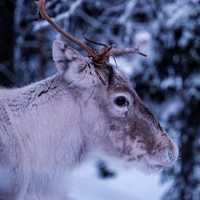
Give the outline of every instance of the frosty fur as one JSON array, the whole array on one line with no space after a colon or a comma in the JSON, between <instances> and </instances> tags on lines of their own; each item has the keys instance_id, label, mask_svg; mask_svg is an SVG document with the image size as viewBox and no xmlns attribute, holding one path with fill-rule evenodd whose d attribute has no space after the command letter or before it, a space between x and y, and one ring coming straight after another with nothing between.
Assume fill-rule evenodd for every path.
<instances>
[{"instance_id":1,"label":"frosty fur","mask_svg":"<svg viewBox=\"0 0 200 200\"><path fill-rule=\"evenodd\" d=\"M41 199L52 200L66 200L67 198L65 179L72 169L81 163L91 153L98 150L103 152L132 166L139 165L148 170L155 171L171 166L176 160L178 155L177 146L162 129L157 121L137 95L128 79L124 74L113 67L114 72L109 86L104 86L98 78L93 72L94 69L92 64L90 69L86 67L88 59L82 56L76 51L70 48L62 40L55 40L53 47L53 57L59 73L49 78L19 89L1 90L0 96L0 174L7 172L8 182L7 186L2 185L0 180L0 199L13 200L37 200ZM120 96L125 97L128 102L127 106L116 106L115 99ZM107 73L102 71L102 76L107 77Z\"/></svg>"}]
</instances>

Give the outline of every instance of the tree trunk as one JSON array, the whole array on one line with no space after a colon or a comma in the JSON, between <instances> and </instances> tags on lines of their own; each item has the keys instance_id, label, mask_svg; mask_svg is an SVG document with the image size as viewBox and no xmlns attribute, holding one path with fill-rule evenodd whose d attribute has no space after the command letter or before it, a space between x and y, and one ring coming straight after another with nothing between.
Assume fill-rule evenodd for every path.
<instances>
[{"instance_id":1,"label":"tree trunk","mask_svg":"<svg viewBox=\"0 0 200 200\"><path fill-rule=\"evenodd\" d=\"M0 21L0 70L0 80L2 85L6 86L10 86L12 85L14 81L11 77L13 76L13 59L14 39L14 1L8 0L1 0L0 5L0 14L1 12Z\"/></svg>"}]
</instances>

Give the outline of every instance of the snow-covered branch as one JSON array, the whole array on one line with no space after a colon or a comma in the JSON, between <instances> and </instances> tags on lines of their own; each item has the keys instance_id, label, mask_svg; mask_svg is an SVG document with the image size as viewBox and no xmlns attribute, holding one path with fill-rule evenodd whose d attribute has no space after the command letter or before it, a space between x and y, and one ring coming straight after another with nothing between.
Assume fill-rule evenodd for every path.
<instances>
[{"instance_id":1,"label":"snow-covered branch","mask_svg":"<svg viewBox=\"0 0 200 200\"><path fill-rule=\"evenodd\" d=\"M120 22L118 23L126 23L128 19L132 13L133 9L135 6L137 2L134 0L130 0L127 4L125 10L125 11L120 17L118 21Z\"/></svg>"}]
</instances>

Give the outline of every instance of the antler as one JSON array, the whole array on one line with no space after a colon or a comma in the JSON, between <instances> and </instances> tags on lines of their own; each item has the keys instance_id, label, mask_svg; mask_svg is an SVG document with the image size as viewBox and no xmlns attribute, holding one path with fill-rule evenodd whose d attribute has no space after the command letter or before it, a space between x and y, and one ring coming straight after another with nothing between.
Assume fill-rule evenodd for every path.
<instances>
[{"instance_id":1,"label":"antler","mask_svg":"<svg viewBox=\"0 0 200 200\"><path fill-rule=\"evenodd\" d=\"M96 55L96 54L93 49L88 46L84 43L82 42L77 38L70 34L71 33L66 32L61 28L50 18L46 12L45 7L45 0L38 0L37 3L39 10L40 13L42 18L46 20L54 29L62 35L69 40L73 42L80 47L86 51L89 57L95 57Z\"/></svg>"},{"instance_id":2,"label":"antler","mask_svg":"<svg viewBox=\"0 0 200 200\"><path fill-rule=\"evenodd\" d=\"M99 53L95 51L95 50L84 43L77 38L70 34L71 33L66 32L60 27L50 18L46 12L45 7L45 0L38 0L37 3L41 17L45 20L58 32L66 38L74 43L86 51L90 60L91 60L95 68L96 68L95 71L97 75L103 84L105 85L105 82L98 71L96 70L98 69L108 67L108 61L111 56L118 56L133 53L137 53L143 56L147 56L146 55L140 52L138 48L130 48L120 49L112 48L112 46L107 45L103 44L104 48L103 47ZM92 42L98 44L100 43ZM109 73L112 73L112 71L110 68L111 72Z\"/></svg>"},{"instance_id":3,"label":"antler","mask_svg":"<svg viewBox=\"0 0 200 200\"><path fill-rule=\"evenodd\" d=\"M147 57L147 55L140 51L139 48L126 48L122 49L118 48L112 48L112 50L110 52L110 56L120 56L124 55L129 54L137 53L142 56Z\"/></svg>"}]
</instances>

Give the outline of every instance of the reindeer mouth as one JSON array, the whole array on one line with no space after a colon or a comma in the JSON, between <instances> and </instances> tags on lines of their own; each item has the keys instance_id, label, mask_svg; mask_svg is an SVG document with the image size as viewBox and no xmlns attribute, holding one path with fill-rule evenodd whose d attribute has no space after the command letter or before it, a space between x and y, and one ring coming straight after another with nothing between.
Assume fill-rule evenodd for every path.
<instances>
[{"instance_id":1,"label":"reindeer mouth","mask_svg":"<svg viewBox=\"0 0 200 200\"><path fill-rule=\"evenodd\" d=\"M132 161L126 164L125 167L129 169L134 168L144 173L145 174L149 175L150 174L154 174L159 173L163 170L167 168L163 166L158 164L151 164L141 160L142 161Z\"/></svg>"},{"instance_id":2,"label":"reindeer mouth","mask_svg":"<svg viewBox=\"0 0 200 200\"><path fill-rule=\"evenodd\" d=\"M156 164L149 162L142 161L135 167L137 168L146 174L150 174L159 173L164 170L170 167L171 166L167 166L160 164Z\"/></svg>"},{"instance_id":3,"label":"reindeer mouth","mask_svg":"<svg viewBox=\"0 0 200 200\"><path fill-rule=\"evenodd\" d=\"M165 150L167 151L163 153L163 152L157 155L156 156L155 154L156 158L154 157L150 158L148 157L144 162L149 170L155 172L153 171L158 172L159 172L165 169L172 167L177 159L177 154L173 154L175 153L169 150Z\"/></svg>"},{"instance_id":4,"label":"reindeer mouth","mask_svg":"<svg viewBox=\"0 0 200 200\"><path fill-rule=\"evenodd\" d=\"M166 167L163 166L158 164L155 165L147 164L147 169L153 171L151 172L156 172L156 173L161 171L165 169Z\"/></svg>"},{"instance_id":5,"label":"reindeer mouth","mask_svg":"<svg viewBox=\"0 0 200 200\"><path fill-rule=\"evenodd\" d=\"M145 154L139 157L141 158L137 159L128 159L129 165L128 163L128 167L133 166L142 171L145 173L158 173L165 169L172 167L177 158L177 153L168 148L166 148L156 154L153 155L149 155Z\"/></svg>"}]
</instances>

